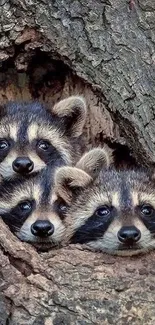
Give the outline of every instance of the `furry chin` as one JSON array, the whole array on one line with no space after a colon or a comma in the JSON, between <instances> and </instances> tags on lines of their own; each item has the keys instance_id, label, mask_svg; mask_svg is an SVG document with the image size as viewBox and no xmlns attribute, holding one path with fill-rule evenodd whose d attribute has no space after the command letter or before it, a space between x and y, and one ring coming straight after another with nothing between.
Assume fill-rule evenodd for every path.
<instances>
[{"instance_id":1,"label":"furry chin","mask_svg":"<svg viewBox=\"0 0 155 325\"><path fill-rule=\"evenodd\" d=\"M106 248L108 247L101 248L103 247L95 247L87 245L86 246L87 248L92 250L93 251L97 252L97 251L105 253L110 255L117 256L133 256L137 255L146 254L147 251L150 251L150 249L145 248L138 246L130 246L122 247L124 246L118 247L116 249L116 246L113 250L111 249Z\"/></svg>"},{"instance_id":2,"label":"furry chin","mask_svg":"<svg viewBox=\"0 0 155 325\"><path fill-rule=\"evenodd\" d=\"M37 250L38 251L42 252L46 252L53 248L56 248L57 246L56 244L51 242L47 242L43 243L44 242L38 243L30 243L29 241L29 244L33 245Z\"/></svg>"},{"instance_id":3,"label":"furry chin","mask_svg":"<svg viewBox=\"0 0 155 325\"><path fill-rule=\"evenodd\" d=\"M145 249L139 247L135 248L136 247L132 248L128 247L130 248L120 249L119 249L115 251L112 253L111 253L112 255L125 256L132 256L144 254L147 252L143 250Z\"/></svg>"}]
</instances>

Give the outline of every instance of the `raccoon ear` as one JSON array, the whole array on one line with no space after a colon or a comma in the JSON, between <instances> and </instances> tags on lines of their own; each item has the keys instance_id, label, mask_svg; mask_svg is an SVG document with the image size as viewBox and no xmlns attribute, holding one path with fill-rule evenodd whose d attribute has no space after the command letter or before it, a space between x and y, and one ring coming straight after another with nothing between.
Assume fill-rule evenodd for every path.
<instances>
[{"instance_id":1,"label":"raccoon ear","mask_svg":"<svg viewBox=\"0 0 155 325\"><path fill-rule=\"evenodd\" d=\"M74 137L79 137L82 133L86 118L86 114L87 112L85 100L82 97L78 96L72 96L60 101L60 102L54 105L52 112L56 115L61 118L63 118L63 122L65 125L67 134L70 135L70 134Z\"/></svg>"},{"instance_id":2,"label":"raccoon ear","mask_svg":"<svg viewBox=\"0 0 155 325\"><path fill-rule=\"evenodd\" d=\"M80 190L89 184L92 180L91 176L89 175L85 172L77 168L73 167L62 167L57 170L55 176L55 186L56 194L60 197L67 203L68 203L72 200L73 196L77 194Z\"/></svg>"},{"instance_id":3,"label":"raccoon ear","mask_svg":"<svg viewBox=\"0 0 155 325\"><path fill-rule=\"evenodd\" d=\"M102 169L103 168L104 168L108 169L109 167L112 163L112 155L110 151L110 150L103 148L95 148L91 150L83 155L76 165L77 168L81 169L91 176L94 180L96 178Z\"/></svg>"}]
</instances>

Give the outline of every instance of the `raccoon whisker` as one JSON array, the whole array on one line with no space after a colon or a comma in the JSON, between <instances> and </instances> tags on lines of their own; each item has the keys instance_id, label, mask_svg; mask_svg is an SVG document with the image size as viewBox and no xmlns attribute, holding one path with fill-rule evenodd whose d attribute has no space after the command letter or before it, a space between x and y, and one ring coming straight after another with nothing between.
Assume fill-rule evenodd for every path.
<instances>
[{"instance_id":1,"label":"raccoon whisker","mask_svg":"<svg viewBox=\"0 0 155 325\"><path fill-rule=\"evenodd\" d=\"M149 244L144 242L142 246L141 247L143 248L144 252L148 252L151 248L151 250L155 248L155 243L154 245L150 243ZM145 245L146 245L146 246L145 247Z\"/></svg>"},{"instance_id":2,"label":"raccoon whisker","mask_svg":"<svg viewBox=\"0 0 155 325\"><path fill-rule=\"evenodd\" d=\"M138 245L141 245L139 246L145 247L146 244L148 247L148 243L150 246L150 240L145 241L147 240L143 240L139 242L138 241Z\"/></svg>"},{"instance_id":3,"label":"raccoon whisker","mask_svg":"<svg viewBox=\"0 0 155 325\"><path fill-rule=\"evenodd\" d=\"M143 234L143 238L140 239L139 242L144 241L150 241L150 236L148 235Z\"/></svg>"},{"instance_id":4,"label":"raccoon whisker","mask_svg":"<svg viewBox=\"0 0 155 325\"><path fill-rule=\"evenodd\" d=\"M114 236L113 232L110 230L108 230L108 235L110 235Z\"/></svg>"},{"instance_id":5,"label":"raccoon whisker","mask_svg":"<svg viewBox=\"0 0 155 325\"><path fill-rule=\"evenodd\" d=\"M1 163L0 168L0 172L1 170L4 171L8 171L6 170L10 171L12 168L9 166L3 166L3 163Z\"/></svg>"},{"instance_id":6,"label":"raccoon whisker","mask_svg":"<svg viewBox=\"0 0 155 325\"><path fill-rule=\"evenodd\" d=\"M107 237L111 238L115 238L116 237L114 233L110 231L108 231L108 235L105 231L105 235L106 239Z\"/></svg>"},{"instance_id":7,"label":"raccoon whisker","mask_svg":"<svg viewBox=\"0 0 155 325\"><path fill-rule=\"evenodd\" d=\"M7 177L12 178L14 174L13 169L12 171L12 167L5 167L1 164L3 164L2 162L0 165L0 174L1 174L5 177Z\"/></svg>"},{"instance_id":8,"label":"raccoon whisker","mask_svg":"<svg viewBox=\"0 0 155 325\"><path fill-rule=\"evenodd\" d=\"M103 236L99 238L103 239L101 240L108 242L109 240L109 242L113 241L117 241L117 237L116 239L115 236L107 236L109 235L105 236L101 235Z\"/></svg>"},{"instance_id":9,"label":"raccoon whisker","mask_svg":"<svg viewBox=\"0 0 155 325\"><path fill-rule=\"evenodd\" d=\"M153 244L151 244L150 242L149 247L154 248L155 248L155 243Z\"/></svg>"}]
</instances>

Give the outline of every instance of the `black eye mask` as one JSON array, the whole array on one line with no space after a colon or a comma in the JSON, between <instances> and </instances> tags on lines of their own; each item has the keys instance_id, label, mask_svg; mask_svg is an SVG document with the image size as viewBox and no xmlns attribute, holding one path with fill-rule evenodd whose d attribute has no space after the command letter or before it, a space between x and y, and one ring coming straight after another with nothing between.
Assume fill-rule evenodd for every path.
<instances>
[{"instance_id":1,"label":"black eye mask","mask_svg":"<svg viewBox=\"0 0 155 325\"><path fill-rule=\"evenodd\" d=\"M7 156L9 152L12 145L12 143L13 141L6 139L0 139L0 162L2 162Z\"/></svg>"},{"instance_id":2,"label":"black eye mask","mask_svg":"<svg viewBox=\"0 0 155 325\"><path fill-rule=\"evenodd\" d=\"M1 217L3 221L7 224L12 232L16 231L16 229L20 229L26 220L31 214L35 207L35 202L33 201L28 201L28 200L20 203L15 207L8 212L6 213L1 213ZM25 204L25 208L24 206ZM27 208L26 206L27 204Z\"/></svg>"},{"instance_id":3,"label":"black eye mask","mask_svg":"<svg viewBox=\"0 0 155 325\"><path fill-rule=\"evenodd\" d=\"M55 163L60 160L63 162L62 156L58 150L48 141L43 140L39 140L34 142L33 147L35 146L36 151L38 155L45 163L50 165L51 164Z\"/></svg>"},{"instance_id":4,"label":"black eye mask","mask_svg":"<svg viewBox=\"0 0 155 325\"><path fill-rule=\"evenodd\" d=\"M99 215L96 213L97 211L89 218L87 220L84 225L83 225L77 229L77 230L71 239L71 243L80 243L82 244L87 243L91 241L94 241L102 237L105 232L114 218L116 212L114 208L112 208L111 210L110 208L110 213L107 215Z\"/></svg>"}]
</instances>

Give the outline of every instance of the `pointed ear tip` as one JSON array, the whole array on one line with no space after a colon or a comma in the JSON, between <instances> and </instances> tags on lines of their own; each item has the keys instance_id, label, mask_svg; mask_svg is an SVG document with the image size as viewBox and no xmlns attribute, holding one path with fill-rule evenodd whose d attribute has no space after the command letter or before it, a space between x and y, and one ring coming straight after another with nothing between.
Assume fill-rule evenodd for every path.
<instances>
[{"instance_id":1,"label":"pointed ear tip","mask_svg":"<svg viewBox=\"0 0 155 325\"><path fill-rule=\"evenodd\" d=\"M109 149L111 148L105 147L101 148L99 147L97 148L92 149L89 153L88 151L88 154L97 156L101 158L105 158L104 159L106 158L110 163L113 161L113 152Z\"/></svg>"},{"instance_id":2,"label":"pointed ear tip","mask_svg":"<svg viewBox=\"0 0 155 325\"><path fill-rule=\"evenodd\" d=\"M86 98L85 100L84 96L80 95L73 95L68 97L67 97L63 99L58 102L59 103L63 101L68 101L75 102L81 106L81 105L86 106Z\"/></svg>"},{"instance_id":3,"label":"pointed ear tip","mask_svg":"<svg viewBox=\"0 0 155 325\"><path fill-rule=\"evenodd\" d=\"M103 165L105 165L105 161L107 166L108 166L112 163L112 159L108 152L103 148L97 147L90 150L83 155L82 156L78 162L77 161L76 167L84 170L86 166L90 165L89 164L93 165L100 162Z\"/></svg>"},{"instance_id":4,"label":"pointed ear tip","mask_svg":"<svg viewBox=\"0 0 155 325\"><path fill-rule=\"evenodd\" d=\"M79 113L79 118L81 115L81 119L84 121L85 121L87 113L87 109L86 102L84 98L85 97L80 96L76 95L78 96L73 96L67 97L63 99L58 102L53 106L52 111L61 117L64 116L66 116L73 112L75 108L78 109Z\"/></svg>"},{"instance_id":5,"label":"pointed ear tip","mask_svg":"<svg viewBox=\"0 0 155 325\"><path fill-rule=\"evenodd\" d=\"M86 99L81 95L74 95L76 96L72 96L67 99L71 99L69 100L76 102L73 104L78 105L76 106L83 108L86 112L87 110Z\"/></svg>"}]
</instances>

